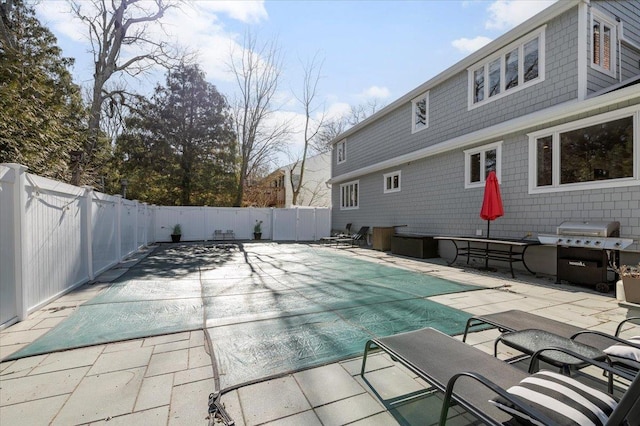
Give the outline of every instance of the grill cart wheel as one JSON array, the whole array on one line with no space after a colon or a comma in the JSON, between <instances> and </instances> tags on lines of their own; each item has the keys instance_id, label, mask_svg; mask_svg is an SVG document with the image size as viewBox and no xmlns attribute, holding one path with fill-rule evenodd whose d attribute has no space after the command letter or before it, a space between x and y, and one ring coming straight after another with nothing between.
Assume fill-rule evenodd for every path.
<instances>
[{"instance_id":1,"label":"grill cart wheel","mask_svg":"<svg viewBox=\"0 0 640 426\"><path fill-rule=\"evenodd\" d=\"M596 284L595 287L596 290L603 293L607 293L609 292L610 288L609 284L605 282L601 282Z\"/></svg>"}]
</instances>

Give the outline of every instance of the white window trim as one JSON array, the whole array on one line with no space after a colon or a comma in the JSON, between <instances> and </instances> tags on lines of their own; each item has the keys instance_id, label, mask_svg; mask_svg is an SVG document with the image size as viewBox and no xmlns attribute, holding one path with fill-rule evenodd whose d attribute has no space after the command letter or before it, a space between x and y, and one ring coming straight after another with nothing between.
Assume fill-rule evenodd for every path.
<instances>
[{"instance_id":1,"label":"white window trim","mask_svg":"<svg viewBox=\"0 0 640 426\"><path fill-rule=\"evenodd\" d=\"M617 61L618 55L617 51L618 47L618 22L612 17L599 10L592 7L591 12L591 17L589 29L589 38L590 42L589 44L590 64L593 69L615 78L617 74ZM594 63L593 48L593 27L594 19L610 27L612 32L611 37L611 44L610 51L611 55L610 62L610 71L600 65Z\"/></svg>"},{"instance_id":2,"label":"white window trim","mask_svg":"<svg viewBox=\"0 0 640 426\"><path fill-rule=\"evenodd\" d=\"M494 54L473 65L467 69L468 75L468 109L469 111L497 100L518 92L529 87L544 81L546 72L545 71L546 45L545 41L546 25L541 27L503 48ZM521 65L518 70L519 74L519 81L523 82L516 87L506 90L504 89L505 81L505 55L517 48L519 61L524 61L524 45L537 37L539 37L538 56L538 77L524 83L524 70ZM484 66L485 90L488 91L489 72L488 65L497 59L501 60L501 89L500 93L491 97L487 94L482 101L474 103L474 86L475 82L474 73L477 69Z\"/></svg>"},{"instance_id":3,"label":"white window trim","mask_svg":"<svg viewBox=\"0 0 640 426\"><path fill-rule=\"evenodd\" d=\"M529 140L529 194L539 194L570 191L598 189L640 185L640 109L639 105L634 106L587 118L528 134ZM570 131L624 118L633 116L634 130L634 137L633 146L634 154L633 177L567 184L559 184L560 158L559 134ZM546 136L552 136L553 152L557 154L552 157L552 186L537 187L537 139Z\"/></svg>"},{"instance_id":4,"label":"white window trim","mask_svg":"<svg viewBox=\"0 0 640 426\"><path fill-rule=\"evenodd\" d=\"M429 93L428 91L418 96L412 100L412 113L411 117L412 125L411 123L412 129L412 134L423 130L429 128ZM425 102L426 117L425 118L425 125L420 128L416 128L415 118L416 112L416 106L417 102L421 101L424 100Z\"/></svg>"},{"instance_id":5,"label":"white window trim","mask_svg":"<svg viewBox=\"0 0 640 426\"><path fill-rule=\"evenodd\" d=\"M503 146L503 141L497 142L477 147L464 151L465 159L465 169L464 173L465 177L465 189L477 188L480 187L484 188L485 184L485 177L483 173L481 173L479 182L471 182L471 156L480 152L481 156L480 160L481 162L481 170L484 170L485 152L494 149L496 150L496 176L501 183L502 144Z\"/></svg>"},{"instance_id":6,"label":"white window trim","mask_svg":"<svg viewBox=\"0 0 640 426\"><path fill-rule=\"evenodd\" d=\"M392 172L383 175L383 194L400 192L401 190L401 172L400 170ZM398 188L387 188L386 183L387 178L389 177L393 178L394 176L398 176Z\"/></svg>"},{"instance_id":7,"label":"white window trim","mask_svg":"<svg viewBox=\"0 0 640 426\"><path fill-rule=\"evenodd\" d=\"M340 210L354 210L359 209L359 205L360 189L359 180L355 180L355 181L346 182L342 184L340 184ZM356 205L354 206L344 206L343 193L343 188L348 186L352 186L353 185L357 185L358 187L358 191L356 201L355 199Z\"/></svg>"},{"instance_id":8,"label":"white window trim","mask_svg":"<svg viewBox=\"0 0 640 426\"><path fill-rule=\"evenodd\" d=\"M346 162L347 158L346 143L346 139L343 139L336 144L336 160L337 164L341 164ZM339 155L341 145L342 147L343 157L341 161Z\"/></svg>"}]
</instances>

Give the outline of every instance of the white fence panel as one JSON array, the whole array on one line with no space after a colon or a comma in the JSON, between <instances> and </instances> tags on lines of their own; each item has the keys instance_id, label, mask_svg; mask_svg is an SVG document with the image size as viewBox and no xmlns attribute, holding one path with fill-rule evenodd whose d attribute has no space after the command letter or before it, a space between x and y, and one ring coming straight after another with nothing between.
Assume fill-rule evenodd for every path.
<instances>
[{"instance_id":1,"label":"white fence panel","mask_svg":"<svg viewBox=\"0 0 640 426\"><path fill-rule=\"evenodd\" d=\"M98 274L119 261L117 254L117 205L120 199L103 194L95 193L92 202L92 252L93 268L94 274Z\"/></svg>"},{"instance_id":2,"label":"white fence panel","mask_svg":"<svg viewBox=\"0 0 640 426\"><path fill-rule=\"evenodd\" d=\"M274 233L273 240L280 241L296 241L297 229L297 209L278 209L274 211Z\"/></svg>"},{"instance_id":3,"label":"white fence panel","mask_svg":"<svg viewBox=\"0 0 640 426\"><path fill-rule=\"evenodd\" d=\"M324 236L328 236L331 235L331 209L327 208L322 209L320 208L315 208L316 230L316 240L318 240Z\"/></svg>"},{"instance_id":4,"label":"white fence panel","mask_svg":"<svg viewBox=\"0 0 640 426\"><path fill-rule=\"evenodd\" d=\"M16 172L8 167L0 165L0 297L0 324L16 321L18 313L16 289L15 282L16 282L15 267L16 260L15 255L14 198L16 194L14 190L14 183L17 176Z\"/></svg>"},{"instance_id":5,"label":"white fence panel","mask_svg":"<svg viewBox=\"0 0 640 426\"><path fill-rule=\"evenodd\" d=\"M316 241L319 237L316 233L316 209L305 208L303 209L297 209L297 230L296 241Z\"/></svg>"},{"instance_id":6,"label":"white fence panel","mask_svg":"<svg viewBox=\"0 0 640 426\"><path fill-rule=\"evenodd\" d=\"M138 211L137 213L138 204L136 201L126 200L122 200L120 225L121 229L121 256L125 256L132 253L138 249L137 238L137 227Z\"/></svg>"},{"instance_id":7,"label":"white fence panel","mask_svg":"<svg viewBox=\"0 0 640 426\"><path fill-rule=\"evenodd\" d=\"M34 175L26 174L26 199L24 223L25 237L23 241L24 247L26 271L24 282L29 284L25 289L25 298L28 309L32 309L61 294L66 290L88 279L88 267L85 255L88 249L84 245L82 217L86 212L82 198L84 189Z\"/></svg>"}]
</instances>

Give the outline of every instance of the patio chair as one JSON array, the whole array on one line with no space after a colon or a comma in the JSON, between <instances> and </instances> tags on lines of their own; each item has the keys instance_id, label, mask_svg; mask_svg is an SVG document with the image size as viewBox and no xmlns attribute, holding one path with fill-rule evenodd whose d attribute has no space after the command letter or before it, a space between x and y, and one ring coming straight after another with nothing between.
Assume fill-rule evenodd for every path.
<instances>
[{"instance_id":1,"label":"patio chair","mask_svg":"<svg viewBox=\"0 0 640 426\"><path fill-rule=\"evenodd\" d=\"M554 334L598 349L607 354L613 366L631 373L636 374L640 371L640 335L625 340L619 336L625 324L640 321L640 317L631 317L619 322L614 335L598 331L585 329L530 313L518 310L510 310L497 313L473 317L467 321L462 341L465 342L470 328L491 326L497 328L502 332L512 332L533 329L543 330ZM500 339L497 339L494 344L494 354L497 354L497 346Z\"/></svg>"},{"instance_id":2,"label":"patio chair","mask_svg":"<svg viewBox=\"0 0 640 426\"><path fill-rule=\"evenodd\" d=\"M335 239L336 244L344 243L348 243L353 247L355 244L360 245L364 242L365 244L367 240L367 235L369 230L369 226L362 226L360 230L349 237Z\"/></svg>"},{"instance_id":3,"label":"patio chair","mask_svg":"<svg viewBox=\"0 0 640 426\"><path fill-rule=\"evenodd\" d=\"M514 417L522 419L534 419L543 425L567 424L560 421L557 414L569 411L572 415L592 417L591 410L601 411L602 424L618 425L629 419L629 424L634 424L640 392L640 375L632 376L621 373L623 377L631 382L619 402L606 393L590 388L586 392L592 405L599 405L597 409L576 404L574 394L583 392L589 387L573 378L542 370L531 375L478 349L431 328L424 329L370 340L365 345L361 374L365 382L369 383L365 377L367 356L371 350L377 348L389 354L392 360L398 362L445 395L440 416L440 425L446 424L450 404L452 400L486 424L499 425L512 422ZM583 357L584 361L609 372L615 370L610 365ZM547 350L558 350L579 358L583 356L561 349L551 348ZM574 424L586 424L579 416ZM522 391L529 386L534 390ZM575 414L586 410L587 414Z\"/></svg>"},{"instance_id":4,"label":"patio chair","mask_svg":"<svg viewBox=\"0 0 640 426\"><path fill-rule=\"evenodd\" d=\"M215 229L217 230L214 230L213 239L216 240L223 240L223 231L219 229Z\"/></svg>"}]
</instances>

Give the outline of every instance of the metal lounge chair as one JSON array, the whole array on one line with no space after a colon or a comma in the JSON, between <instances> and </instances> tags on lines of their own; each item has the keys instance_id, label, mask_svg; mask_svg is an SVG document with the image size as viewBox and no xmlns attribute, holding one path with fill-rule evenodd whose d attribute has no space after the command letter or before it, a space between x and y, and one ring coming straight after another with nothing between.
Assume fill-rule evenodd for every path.
<instances>
[{"instance_id":1,"label":"metal lounge chair","mask_svg":"<svg viewBox=\"0 0 640 426\"><path fill-rule=\"evenodd\" d=\"M601 350L607 351L612 345L621 344L640 350L640 344L619 337L625 324L640 321L640 317L631 317L619 322L614 335L593 330L589 330L534 314L518 310L509 310L492 314L472 317L467 321L462 341L465 342L469 332L479 327L484 329L488 326L498 328L502 333L534 329L543 330L565 338L574 340ZM640 368L640 363L629 363L637 372ZM617 359L613 359L614 362L624 362Z\"/></svg>"},{"instance_id":2,"label":"metal lounge chair","mask_svg":"<svg viewBox=\"0 0 640 426\"><path fill-rule=\"evenodd\" d=\"M450 403L454 401L486 424L501 425L513 420L514 414L498 407L495 401L497 396L501 399L500 403L504 405L505 401L529 418L535 419L546 425L557 424L546 410L533 402L528 402L524 399L509 392L515 386L526 386L526 380L531 375L480 350L431 328L424 329L370 340L365 345L361 374L366 382L365 376L367 356L372 349L378 348L389 354L393 360L400 363L438 390L445 393L440 419L440 425L446 424ZM615 408L608 416L607 425L619 425L628 419L630 424L634 424L632 411L637 410L638 400L640 396L640 374L635 377L622 373L622 377L632 382ZM607 364L585 358L584 362L589 362L606 371L613 372L614 368ZM569 383L575 383L574 379L562 376ZM608 398L605 393L596 392L604 398ZM580 357L580 355L568 352L572 356ZM537 375L555 373L538 373ZM533 377L539 381L541 377Z\"/></svg>"},{"instance_id":3,"label":"metal lounge chair","mask_svg":"<svg viewBox=\"0 0 640 426\"><path fill-rule=\"evenodd\" d=\"M349 243L352 247L357 244L360 245L364 242L365 244L367 240L367 235L369 230L369 226L362 226L359 231L349 237L335 239L336 244L345 243Z\"/></svg>"}]
</instances>

